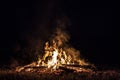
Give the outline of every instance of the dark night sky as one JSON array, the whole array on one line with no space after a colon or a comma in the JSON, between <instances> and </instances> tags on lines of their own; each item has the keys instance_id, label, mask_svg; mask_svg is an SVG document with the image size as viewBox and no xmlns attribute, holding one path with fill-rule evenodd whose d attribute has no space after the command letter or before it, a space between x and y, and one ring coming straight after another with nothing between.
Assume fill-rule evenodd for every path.
<instances>
[{"instance_id":1,"label":"dark night sky","mask_svg":"<svg viewBox=\"0 0 120 80\"><path fill-rule=\"evenodd\" d=\"M46 0L45 0L37 2L33 1L23 1L17 2L15 8L15 12L10 10L6 11L5 17L7 15L6 19L9 18L11 19L5 20L5 24L0 30L1 34L0 47L1 54L0 52L1 61L0 62L3 63L9 59L9 57L13 56L13 48L17 46L18 44L23 46L23 47L29 44L28 39L32 40L29 42L33 41L33 44L36 44L38 40L42 41L47 40L51 33L54 28L53 23L55 22L55 18L63 15L68 17L69 18L71 22L71 26L67 27L67 30L71 36L70 43L72 45L77 49L80 50L82 55L90 61L94 63L101 64L118 64L119 62L118 60L117 62L118 56L113 52L112 29L112 8L81 8L79 2L71 1L71 0L64 2L66 1L58 0L50 0L52 1ZM15 20L14 22L11 16L15 16ZM11 25L12 22L15 26Z\"/></svg>"}]
</instances>

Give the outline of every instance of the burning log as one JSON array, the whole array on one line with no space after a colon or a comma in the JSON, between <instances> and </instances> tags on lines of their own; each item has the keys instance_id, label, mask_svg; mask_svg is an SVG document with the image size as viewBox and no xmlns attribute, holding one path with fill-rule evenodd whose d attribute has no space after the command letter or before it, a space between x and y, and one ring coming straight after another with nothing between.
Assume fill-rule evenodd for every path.
<instances>
[{"instance_id":1,"label":"burning log","mask_svg":"<svg viewBox=\"0 0 120 80\"><path fill-rule=\"evenodd\" d=\"M62 66L58 67L66 72L74 72L76 70L72 69Z\"/></svg>"},{"instance_id":2,"label":"burning log","mask_svg":"<svg viewBox=\"0 0 120 80\"><path fill-rule=\"evenodd\" d=\"M92 69L86 68L82 67L84 66L76 65L64 65L66 64L59 66L59 68L57 69L51 68L53 67L48 68L47 66L25 66L20 68L19 67L17 71L19 72L23 71L24 72L33 72L46 73L57 72L61 72L59 73L64 72L69 72L67 73L77 72L92 72Z\"/></svg>"},{"instance_id":3,"label":"burning log","mask_svg":"<svg viewBox=\"0 0 120 80\"><path fill-rule=\"evenodd\" d=\"M74 68L82 68L87 69L96 70L96 67L93 65L84 65L84 66L76 64L63 64L63 66Z\"/></svg>"}]
</instances>

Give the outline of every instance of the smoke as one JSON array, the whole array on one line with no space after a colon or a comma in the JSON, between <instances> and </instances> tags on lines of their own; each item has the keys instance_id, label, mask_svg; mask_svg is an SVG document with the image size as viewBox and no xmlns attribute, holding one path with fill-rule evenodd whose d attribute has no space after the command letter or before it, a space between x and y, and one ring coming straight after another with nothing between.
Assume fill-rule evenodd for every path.
<instances>
[{"instance_id":1,"label":"smoke","mask_svg":"<svg viewBox=\"0 0 120 80\"><path fill-rule=\"evenodd\" d=\"M72 60L77 62L81 65L87 65L89 64L85 62L84 59L83 60L80 56L82 55L80 55L80 51L75 49L74 46L73 48L69 42L70 38L70 35L67 30L67 25L69 28L70 22L69 18L65 17L62 18L57 20L57 26L51 38L50 39L51 43L53 43L54 44L55 42L55 47L56 45L58 49L62 49L60 48L65 49L63 50L67 53L66 54L70 56Z\"/></svg>"},{"instance_id":2,"label":"smoke","mask_svg":"<svg viewBox=\"0 0 120 80\"><path fill-rule=\"evenodd\" d=\"M65 43L68 42L69 38L70 38L68 34L63 31L59 28L57 28L56 31L56 33L52 35L52 39L51 37L52 42L54 39L56 43L57 41L57 46L61 46Z\"/></svg>"}]
</instances>

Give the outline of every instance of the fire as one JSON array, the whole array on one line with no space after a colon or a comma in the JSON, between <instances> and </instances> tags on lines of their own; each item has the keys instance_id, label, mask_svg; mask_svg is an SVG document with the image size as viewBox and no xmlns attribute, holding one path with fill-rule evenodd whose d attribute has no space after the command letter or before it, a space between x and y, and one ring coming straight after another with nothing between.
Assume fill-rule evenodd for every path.
<instances>
[{"instance_id":1,"label":"fire","mask_svg":"<svg viewBox=\"0 0 120 80\"><path fill-rule=\"evenodd\" d=\"M82 60L79 59L78 56L79 58L78 54L79 56L79 51L75 50L74 48L68 47L69 46L65 43L68 41L69 35L68 37L67 33L63 32L61 29L57 29L56 33L55 34L52 38L51 41L45 43L44 51L45 53L42 60L40 58L38 61L38 65L47 66L49 68L51 68L55 70L59 68L59 66L65 65L65 64L69 65L67 64L71 65L75 64L82 65L87 65L87 63L86 63Z\"/></svg>"},{"instance_id":2,"label":"fire","mask_svg":"<svg viewBox=\"0 0 120 80\"><path fill-rule=\"evenodd\" d=\"M53 53L52 60L48 62L48 68L52 66L54 66L53 69L56 69L57 67L57 62L58 62L57 58L58 54L58 50L57 50L53 51Z\"/></svg>"},{"instance_id":3,"label":"fire","mask_svg":"<svg viewBox=\"0 0 120 80\"><path fill-rule=\"evenodd\" d=\"M45 55L43 56L43 60L46 61L47 61L46 67L47 65L49 69L50 68L52 67L54 69L60 68L58 67L61 66L63 64L69 64L71 61L71 57L72 56L68 55L68 58L66 53L62 48L58 48L58 46L57 46L55 41L53 41L51 46L50 47L48 42L46 42L45 51Z\"/></svg>"},{"instance_id":4,"label":"fire","mask_svg":"<svg viewBox=\"0 0 120 80\"><path fill-rule=\"evenodd\" d=\"M69 37L67 33L63 30L58 28L54 34L49 41L45 43L44 52L44 56L43 54L42 58L38 57L38 61L36 62L31 63L33 64L27 65L28 66L44 66L48 68L53 70L57 70L60 66L69 65L78 65L82 66L87 65L89 64L87 63L83 60L79 58L80 56L80 52L72 47L71 47L67 44L69 39ZM25 67L27 67L25 66L21 68L17 68L16 71L20 71L24 69Z\"/></svg>"}]
</instances>

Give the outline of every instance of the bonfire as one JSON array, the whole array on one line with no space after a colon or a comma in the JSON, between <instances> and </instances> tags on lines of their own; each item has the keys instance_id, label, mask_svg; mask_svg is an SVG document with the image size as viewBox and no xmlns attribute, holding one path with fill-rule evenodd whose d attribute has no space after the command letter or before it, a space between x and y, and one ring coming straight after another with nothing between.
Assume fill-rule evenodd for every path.
<instances>
[{"instance_id":1,"label":"bonfire","mask_svg":"<svg viewBox=\"0 0 120 80\"><path fill-rule=\"evenodd\" d=\"M89 65L93 67L93 65L92 65L87 62L85 62L85 60L81 58L80 57L80 51L75 49L68 44L69 38L70 38L68 34L63 29L59 28L57 28L55 33L51 36L50 40L45 43L44 50L44 54L41 58L39 54L38 57L39 55L38 60L39 61L23 66L18 66L16 69L17 72L26 71L34 71L37 67L37 72L39 68L40 71L42 67L43 68L45 68L41 71L45 70L44 71L48 70L53 71L55 71L60 69L64 70L68 70L81 71L92 71L92 69L88 68L90 69L85 68L85 66L89 66Z\"/></svg>"}]
</instances>

